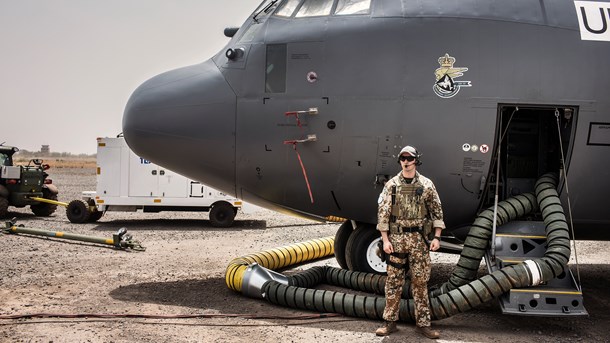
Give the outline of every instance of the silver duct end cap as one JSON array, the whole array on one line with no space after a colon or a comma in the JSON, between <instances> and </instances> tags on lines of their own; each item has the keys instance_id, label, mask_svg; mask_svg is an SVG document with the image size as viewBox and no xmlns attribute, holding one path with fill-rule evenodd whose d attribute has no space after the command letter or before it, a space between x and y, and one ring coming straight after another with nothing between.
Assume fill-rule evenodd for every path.
<instances>
[{"instance_id":1,"label":"silver duct end cap","mask_svg":"<svg viewBox=\"0 0 610 343\"><path fill-rule=\"evenodd\" d=\"M255 263L248 266L243 276L241 293L249 297L263 299L265 296L262 291L263 285L268 281L274 280L288 286L288 278L284 275L263 267Z\"/></svg>"}]
</instances>

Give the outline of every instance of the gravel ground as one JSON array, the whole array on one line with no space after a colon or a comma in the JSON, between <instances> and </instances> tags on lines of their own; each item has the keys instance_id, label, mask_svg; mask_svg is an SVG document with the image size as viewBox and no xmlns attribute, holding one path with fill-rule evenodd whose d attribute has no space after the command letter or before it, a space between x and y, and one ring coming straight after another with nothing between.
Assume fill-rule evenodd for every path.
<instances>
[{"instance_id":1,"label":"gravel ground","mask_svg":"<svg viewBox=\"0 0 610 343\"><path fill-rule=\"evenodd\" d=\"M0 277L0 315L39 313L80 314L181 314L298 316L312 313L272 305L262 300L249 299L228 289L225 284L224 273L228 262L238 256L306 240L334 235L338 225L317 223L262 209L238 214L234 227L227 229L211 228L206 213L107 213L97 224L69 224L62 207L49 218L36 218L26 209L11 209L10 215L28 227L107 237L123 226L147 248L146 252L118 251L110 248L46 238L0 235L0 257L4 263ZM414 331L411 324L399 324L400 331L387 338L376 337L373 332L382 322L344 317L314 319L248 319L240 316L188 319L98 318L46 318L0 319L0 342L328 342L381 342L426 341ZM486 304L475 310L436 322L443 342L543 342L572 341L576 342L609 341L610 265L610 242L577 242L578 255L588 317L554 318L503 316L497 303ZM60 189L59 201L78 199L81 191L95 189L95 170L88 168L50 169L51 178ZM457 256L434 253L431 284L445 282L454 267ZM333 258L313 264L337 266ZM307 269L308 265L294 268Z\"/></svg>"}]
</instances>

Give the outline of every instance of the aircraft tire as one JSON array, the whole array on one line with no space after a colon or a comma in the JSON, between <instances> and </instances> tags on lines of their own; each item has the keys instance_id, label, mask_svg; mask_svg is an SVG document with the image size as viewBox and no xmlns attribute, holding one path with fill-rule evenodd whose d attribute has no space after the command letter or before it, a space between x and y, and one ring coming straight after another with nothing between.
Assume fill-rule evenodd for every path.
<instances>
[{"instance_id":1,"label":"aircraft tire","mask_svg":"<svg viewBox=\"0 0 610 343\"><path fill-rule=\"evenodd\" d=\"M347 220L339 227L335 235L334 242L334 255L339 265L343 269L349 269L346 261L346 250L347 242L352 233L354 232L351 221Z\"/></svg>"},{"instance_id":2,"label":"aircraft tire","mask_svg":"<svg viewBox=\"0 0 610 343\"><path fill-rule=\"evenodd\" d=\"M7 216L8 212L9 203L7 199L2 197L0 197L0 218L4 218Z\"/></svg>"},{"instance_id":3,"label":"aircraft tire","mask_svg":"<svg viewBox=\"0 0 610 343\"><path fill-rule=\"evenodd\" d=\"M37 216L43 217L47 217L54 213L57 209L57 205L55 204L44 203L40 203L35 205L30 205L31 211ZM52 192L45 188L42 189L43 198L56 201L58 200L57 194L52 193Z\"/></svg>"},{"instance_id":4,"label":"aircraft tire","mask_svg":"<svg viewBox=\"0 0 610 343\"><path fill-rule=\"evenodd\" d=\"M233 223L236 212L234 208L231 204L224 202L221 202L214 204L209 214L209 219L213 227L230 227Z\"/></svg>"},{"instance_id":5,"label":"aircraft tire","mask_svg":"<svg viewBox=\"0 0 610 343\"><path fill-rule=\"evenodd\" d=\"M90 220L91 213L89 210L87 203L81 200L72 200L68 205L66 210L66 214L70 222L75 223L85 223Z\"/></svg>"},{"instance_id":6,"label":"aircraft tire","mask_svg":"<svg viewBox=\"0 0 610 343\"><path fill-rule=\"evenodd\" d=\"M368 273L385 274L386 272L386 265L377 254L377 243L381 238L380 234L373 226L361 226L354 231L349 238L346 247L346 260L349 270L354 271L359 271Z\"/></svg>"}]
</instances>

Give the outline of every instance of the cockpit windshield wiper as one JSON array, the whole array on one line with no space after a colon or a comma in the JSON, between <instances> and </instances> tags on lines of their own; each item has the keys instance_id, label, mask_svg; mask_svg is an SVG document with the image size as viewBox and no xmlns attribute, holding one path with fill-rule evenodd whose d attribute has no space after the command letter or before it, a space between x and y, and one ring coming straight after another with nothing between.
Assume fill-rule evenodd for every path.
<instances>
[{"instance_id":1,"label":"cockpit windshield wiper","mask_svg":"<svg viewBox=\"0 0 610 343\"><path fill-rule=\"evenodd\" d=\"M253 20L257 23L258 23L257 16L261 14L263 12L268 13L269 11L279 0L273 0L266 6L255 14L254 13Z\"/></svg>"}]
</instances>

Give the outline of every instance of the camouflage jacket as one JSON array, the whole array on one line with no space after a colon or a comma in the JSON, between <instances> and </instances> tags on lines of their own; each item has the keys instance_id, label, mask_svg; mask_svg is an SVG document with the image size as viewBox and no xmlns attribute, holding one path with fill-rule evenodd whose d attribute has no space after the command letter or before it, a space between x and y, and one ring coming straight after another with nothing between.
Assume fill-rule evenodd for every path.
<instances>
[{"instance_id":1,"label":"camouflage jacket","mask_svg":"<svg viewBox=\"0 0 610 343\"><path fill-rule=\"evenodd\" d=\"M407 219L407 218L398 216L396 219L396 224L402 227L406 227L423 226L425 220L431 220L433 229L438 227L444 230L445 226L443 219L443 213L440 199L438 194L432 181L417 172L411 184L421 184L422 191L417 191L420 204L424 210L426 218ZM378 199L378 217L377 230L382 231L389 231L390 216L392 215L392 186L408 185L401 172L386 183ZM398 204L400 198L398 195L396 199Z\"/></svg>"}]
</instances>

